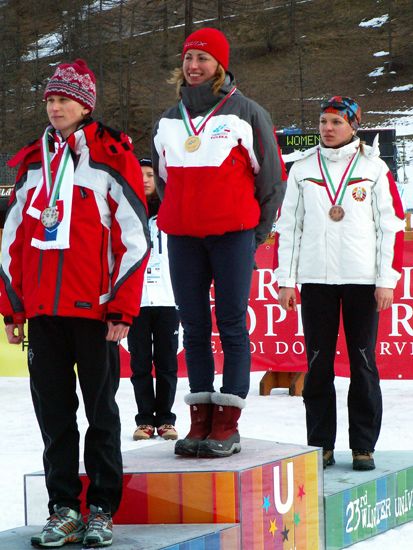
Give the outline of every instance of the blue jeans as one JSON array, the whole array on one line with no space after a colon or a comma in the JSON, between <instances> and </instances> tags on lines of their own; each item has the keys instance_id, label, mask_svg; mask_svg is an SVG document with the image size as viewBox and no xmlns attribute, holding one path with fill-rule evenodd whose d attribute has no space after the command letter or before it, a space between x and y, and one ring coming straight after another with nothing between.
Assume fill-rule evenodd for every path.
<instances>
[{"instance_id":1,"label":"blue jeans","mask_svg":"<svg viewBox=\"0 0 413 550\"><path fill-rule=\"evenodd\" d=\"M254 229L201 238L182 236L168 236L168 249L172 284L179 315L184 331L184 343L190 388L192 393L214 391L214 363L211 342L212 325L210 303L210 287L213 280L215 289L215 313L224 356L222 393L228 393L245 398L249 390L251 354L249 338L246 322L246 315L254 262L255 246L255 238Z\"/></svg>"}]
</instances>

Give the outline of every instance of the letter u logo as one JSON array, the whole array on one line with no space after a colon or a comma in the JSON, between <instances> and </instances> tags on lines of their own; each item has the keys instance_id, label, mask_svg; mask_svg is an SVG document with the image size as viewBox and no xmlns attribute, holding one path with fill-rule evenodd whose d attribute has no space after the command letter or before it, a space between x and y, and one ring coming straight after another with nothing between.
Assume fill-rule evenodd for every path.
<instances>
[{"instance_id":1,"label":"letter u logo","mask_svg":"<svg viewBox=\"0 0 413 550\"><path fill-rule=\"evenodd\" d=\"M294 482L294 471L293 462L289 462L287 465L287 498L284 504L281 500L280 481L280 467L278 466L274 467L274 503L276 508L279 513L283 515L289 511L293 504L294 490L293 492Z\"/></svg>"}]
</instances>

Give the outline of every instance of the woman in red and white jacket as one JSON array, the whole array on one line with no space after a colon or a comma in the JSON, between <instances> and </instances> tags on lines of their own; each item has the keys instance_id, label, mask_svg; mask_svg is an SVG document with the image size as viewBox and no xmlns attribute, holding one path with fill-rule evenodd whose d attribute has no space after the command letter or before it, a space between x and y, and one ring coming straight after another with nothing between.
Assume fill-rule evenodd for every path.
<instances>
[{"instance_id":1,"label":"woman in red and white jacket","mask_svg":"<svg viewBox=\"0 0 413 550\"><path fill-rule=\"evenodd\" d=\"M114 131L91 119L96 97L94 74L83 60L59 65L48 84L44 95L50 124L40 139L19 151L12 164L20 165L4 228L0 280L0 309L4 317L9 343L18 344L24 339L23 325L28 318L28 359L33 403L45 445L44 456L46 483L49 494L49 520L40 534L32 538L32 543L41 546L60 546L66 542L83 541L85 545L109 545L112 539L111 516L117 511L122 491L122 464L120 448L120 420L115 395L119 382L119 356L117 342L126 336L133 318L138 312L149 243L146 205L140 168L128 136ZM77 407L75 362L89 425L85 440L85 467L90 480L86 504L91 509L86 532L80 511L81 483L78 476L79 456L79 435L76 422Z\"/></svg>"},{"instance_id":2,"label":"woman in red and white jacket","mask_svg":"<svg viewBox=\"0 0 413 550\"><path fill-rule=\"evenodd\" d=\"M162 202L158 217L158 227L167 234L171 276L177 306L184 332L184 345L191 393L185 398L191 409L191 428L187 437L176 442L175 451L179 455L227 456L240 451L240 438L236 425L249 390L250 348L246 317L255 250L267 238L285 190L281 177L281 162L270 116L261 106L239 93L228 70L229 44L224 34L214 28L202 28L188 36L183 46L183 67L176 70L172 80L177 86L179 102L165 112L155 126L153 140L153 157L158 189ZM212 280L215 288L215 312L224 355L223 383L219 393L214 391L214 364L211 343L212 326L209 296Z\"/></svg>"}]
</instances>

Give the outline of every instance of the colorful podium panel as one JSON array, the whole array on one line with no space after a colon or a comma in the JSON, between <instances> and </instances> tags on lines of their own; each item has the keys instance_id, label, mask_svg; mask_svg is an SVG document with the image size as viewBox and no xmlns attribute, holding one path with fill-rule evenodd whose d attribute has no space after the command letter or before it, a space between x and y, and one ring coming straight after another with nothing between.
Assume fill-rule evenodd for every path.
<instances>
[{"instance_id":1,"label":"colorful podium panel","mask_svg":"<svg viewBox=\"0 0 413 550\"><path fill-rule=\"evenodd\" d=\"M326 470L324 478L324 498L326 533L326 550L338 550L379 534L399 525L413 520L413 451L377 451L375 455L376 469L369 472L352 472L351 467L351 459L350 452L341 452L335 453L336 465Z\"/></svg>"},{"instance_id":2,"label":"colorful podium panel","mask_svg":"<svg viewBox=\"0 0 413 550\"><path fill-rule=\"evenodd\" d=\"M296 547L302 550L322 550L324 546L324 536L321 459L319 450L311 447L285 444L249 439L242 439L242 453L225 459L198 459L178 457L173 454L173 446L168 442L161 442L145 448L124 453L124 490L121 504L114 523L127 525L184 524L239 524L241 533L241 548L265 550L285 550ZM43 523L47 507L47 496L39 485L45 481L42 474L25 475L26 513L26 523L30 525ZM83 473L84 493L87 487L87 478Z\"/></svg>"}]
</instances>

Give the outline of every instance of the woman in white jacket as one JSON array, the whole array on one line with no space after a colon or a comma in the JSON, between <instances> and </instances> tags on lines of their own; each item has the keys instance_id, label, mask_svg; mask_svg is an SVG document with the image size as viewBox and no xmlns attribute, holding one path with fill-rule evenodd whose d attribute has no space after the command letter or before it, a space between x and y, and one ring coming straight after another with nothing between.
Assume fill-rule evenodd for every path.
<instances>
[{"instance_id":1,"label":"woman in white jacket","mask_svg":"<svg viewBox=\"0 0 413 550\"><path fill-rule=\"evenodd\" d=\"M176 393L178 364L177 359L179 322L170 277L167 242L167 236L158 228L157 219L160 201L155 188L154 173L151 158L141 158L139 162L141 166L149 217L148 223L151 242L150 256L145 272L139 316L135 318L128 334L128 344L132 374L131 379L138 411L135 417L136 427L133 436L134 440L147 440L154 436L156 431L161 438L175 440L178 436L175 427L176 416L172 411ZM155 371L155 382L152 375L153 366Z\"/></svg>"},{"instance_id":2,"label":"woman in white jacket","mask_svg":"<svg viewBox=\"0 0 413 550\"><path fill-rule=\"evenodd\" d=\"M319 127L322 144L303 153L303 157L293 165L289 175L286 194L276 228L275 266L279 290L279 303L286 310L296 310L296 283L301 284L301 310L308 365L303 393L306 415L308 444L323 447L323 467L335 464L334 451L336 432L336 397L334 383L334 362L341 310L350 364L350 384L348 396L349 441L353 456L353 470L369 470L375 468L373 453L380 432L382 413L382 400L375 353L379 312L392 306L393 292L401 273L404 219L403 209L394 180L386 164L380 159L377 145L372 147L362 144L356 134L361 118L361 108L350 98L335 96L322 104Z\"/></svg>"}]
</instances>

